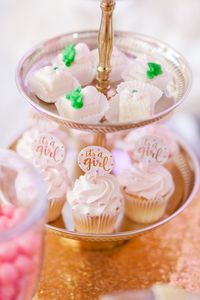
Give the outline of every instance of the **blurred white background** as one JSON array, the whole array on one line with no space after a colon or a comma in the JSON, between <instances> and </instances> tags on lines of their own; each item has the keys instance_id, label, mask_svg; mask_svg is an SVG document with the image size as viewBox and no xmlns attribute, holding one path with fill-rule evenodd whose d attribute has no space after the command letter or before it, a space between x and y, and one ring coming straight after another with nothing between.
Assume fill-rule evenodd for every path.
<instances>
[{"instance_id":1,"label":"blurred white background","mask_svg":"<svg viewBox=\"0 0 200 300\"><path fill-rule=\"evenodd\" d=\"M1 87L0 91L1 95L0 108L0 145L6 145L24 129L28 122L28 116L29 106L16 89L14 76L17 63L20 58L32 45L50 37L67 32L88 29L98 29L100 21L100 11L99 7L100 1L89 0L0 0L0 81ZM117 2L114 18L115 30L121 30L134 31L156 37L170 44L175 48L184 54L190 63L194 74L194 83L192 91L188 100L181 109L182 110L200 115L199 95L200 93L200 21L199 17L200 7L200 0L122 0Z\"/></svg>"}]
</instances>

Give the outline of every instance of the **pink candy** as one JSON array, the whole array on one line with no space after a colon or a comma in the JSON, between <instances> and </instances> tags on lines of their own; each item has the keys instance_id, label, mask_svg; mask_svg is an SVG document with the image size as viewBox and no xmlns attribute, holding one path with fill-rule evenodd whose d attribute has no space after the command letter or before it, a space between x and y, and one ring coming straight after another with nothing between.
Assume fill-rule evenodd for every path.
<instances>
[{"instance_id":1,"label":"pink candy","mask_svg":"<svg viewBox=\"0 0 200 300\"><path fill-rule=\"evenodd\" d=\"M36 279L40 262L41 253L42 249L42 242L41 235L33 231L33 229L29 229L29 232L22 233L18 236L12 239L6 241L2 243L0 241L0 300L13 300L24 299L23 295L27 295L32 290L32 286L34 286L34 280ZM10 228L15 228L17 224L19 224L24 221L27 215L26 209L22 208L17 208L12 205L9 205L5 207L0 207L0 232Z\"/></svg>"}]
</instances>

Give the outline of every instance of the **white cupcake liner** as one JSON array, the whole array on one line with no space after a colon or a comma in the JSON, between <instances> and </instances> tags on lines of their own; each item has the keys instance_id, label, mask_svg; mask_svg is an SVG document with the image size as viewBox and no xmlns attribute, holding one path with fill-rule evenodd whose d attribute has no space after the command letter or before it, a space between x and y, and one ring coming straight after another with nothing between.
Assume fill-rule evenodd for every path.
<instances>
[{"instance_id":1,"label":"white cupcake liner","mask_svg":"<svg viewBox=\"0 0 200 300\"><path fill-rule=\"evenodd\" d=\"M92 114L88 112L86 106L85 109L85 115L84 117L76 118L76 121L79 121L83 123L98 123L104 117L106 112L109 108L109 105L107 99L103 94L99 93L99 107L97 112L98 113ZM70 119L67 111L67 107L65 106L64 110L63 107L63 98L62 100L61 98L57 100L56 104L55 104L59 114L62 116ZM77 110L77 114L78 116L78 112ZM64 100L65 102L65 99Z\"/></svg>"},{"instance_id":2,"label":"white cupcake liner","mask_svg":"<svg viewBox=\"0 0 200 300\"><path fill-rule=\"evenodd\" d=\"M164 197L161 199L155 199L149 200L135 196L124 193L125 197L125 213L128 218L137 223L142 224L147 224L152 223L157 221L162 217L165 212L168 202L170 198L169 196Z\"/></svg>"},{"instance_id":3,"label":"white cupcake liner","mask_svg":"<svg viewBox=\"0 0 200 300\"><path fill-rule=\"evenodd\" d=\"M85 86L91 84L95 78L96 74L96 70L92 65L91 61L87 61L86 63L82 64L75 64L73 65L69 68L69 72L77 79L82 86Z\"/></svg>"},{"instance_id":4,"label":"white cupcake liner","mask_svg":"<svg viewBox=\"0 0 200 300\"><path fill-rule=\"evenodd\" d=\"M48 222L50 222L54 221L60 217L62 210L63 207L65 203L66 199L66 197L65 196L61 196L63 197L53 199L49 199L48 202Z\"/></svg>"},{"instance_id":5,"label":"white cupcake liner","mask_svg":"<svg viewBox=\"0 0 200 300\"><path fill-rule=\"evenodd\" d=\"M73 217L75 225L76 230L83 233L97 233L95 234L102 233L111 233L114 231L118 216L118 214L116 215L111 215L89 216L82 215L75 212L73 212Z\"/></svg>"},{"instance_id":6,"label":"white cupcake liner","mask_svg":"<svg viewBox=\"0 0 200 300\"><path fill-rule=\"evenodd\" d=\"M119 94L123 92L127 89L128 90L130 91L137 90L137 91L147 93L150 97L152 105L155 105L156 103L161 97L163 93L162 92L160 89L144 81L133 80L131 81L127 81L122 83L118 85L117 90L117 91Z\"/></svg>"},{"instance_id":7,"label":"white cupcake liner","mask_svg":"<svg viewBox=\"0 0 200 300\"><path fill-rule=\"evenodd\" d=\"M119 101L120 99L119 94L117 94L109 100L109 109L105 112L105 116L107 120L111 123L115 123L119 121Z\"/></svg>"},{"instance_id":8,"label":"white cupcake liner","mask_svg":"<svg viewBox=\"0 0 200 300\"><path fill-rule=\"evenodd\" d=\"M147 93L150 97L150 114L153 114L154 112L155 105L162 95L162 91L156 87L142 81L132 80L134 81L130 81L124 82L118 85L117 90L117 94L109 100L109 109L106 113L105 115L108 121L112 123L117 122L119 121L120 115L120 94L123 93L128 90L128 91L132 92L134 90L138 90L136 91ZM145 106L141 104L141 110L145 111L146 110ZM145 113L143 113L144 117L143 119L147 117ZM130 107L128 107L128 111L130 114ZM138 119L133 120L131 121L138 121ZM140 117L139 120L142 120Z\"/></svg>"},{"instance_id":9,"label":"white cupcake liner","mask_svg":"<svg viewBox=\"0 0 200 300\"><path fill-rule=\"evenodd\" d=\"M103 94L102 94L99 100L99 112L97 114L85 116L85 117L80 119L81 122L88 123L97 123L104 117L106 112L109 108L109 105L107 100Z\"/></svg>"}]
</instances>

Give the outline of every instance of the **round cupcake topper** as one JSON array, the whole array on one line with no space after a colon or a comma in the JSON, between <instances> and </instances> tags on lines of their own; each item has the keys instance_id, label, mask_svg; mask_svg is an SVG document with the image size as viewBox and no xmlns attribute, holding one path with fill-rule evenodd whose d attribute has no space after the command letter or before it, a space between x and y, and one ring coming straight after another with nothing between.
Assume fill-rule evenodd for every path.
<instances>
[{"instance_id":1,"label":"round cupcake topper","mask_svg":"<svg viewBox=\"0 0 200 300\"><path fill-rule=\"evenodd\" d=\"M107 174L111 172L114 166L114 161L111 152L110 152L106 149L102 147L96 146L89 146L81 150L78 156L78 163L80 168L86 173L91 173L95 175L103 175Z\"/></svg>"},{"instance_id":2,"label":"round cupcake topper","mask_svg":"<svg viewBox=\"0 0 200 300\"><path fill-rule=\"evenodd\" d=\"M136 157L140 162L158 164L163 164L168 160L169 152L168 148L165 142L162 138L155 136L151 135L147 135L138 140L135 150L135 155Z\"/></svg>"},{"instance_id":3,"label":"round cupcake topper","mask_svg":"<svg viewBox=\"0 0 200 300\"><path fill-rule=\"evenodd\" d=\"M54 166L63 162L65 157L65 148L63 144L59 141L59 139L52 135L44 134L40 134L33 142L32 149L35 156L35 157L39 158L40 162L49 166Z\"/></svg>"}]
</instances>

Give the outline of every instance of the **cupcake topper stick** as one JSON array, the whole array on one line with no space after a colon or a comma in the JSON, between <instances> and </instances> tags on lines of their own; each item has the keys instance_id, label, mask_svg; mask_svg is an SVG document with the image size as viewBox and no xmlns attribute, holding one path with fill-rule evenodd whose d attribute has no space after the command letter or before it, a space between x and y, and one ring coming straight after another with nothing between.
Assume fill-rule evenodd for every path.
<instances>
[{"instance_id":1,"label":"cupcake topper stick","mask_svg":"<svg viewBox=\"0 0 200 300\"><path fill-rule=\"evenodd\" d=\"M138 161L139 161L143 163L147 166L158 164L163 164L167 162L169 154L169 150L167 145L165 141L161 138L156 136L157 135L146 135L141 138L138 141L135 148L135 155Z\"/></svg>"},{"instance_id":2,"label":"cupcake topper stick","mask_svg":"<svg viewBox=\"0 0 200 300\"><path fill-rule=\"evenodd\" d=\"M80 151L78 158L78 163L80 168L86 173L90 173L96 176L99 175L104 175L109 174L112 170L114 166L114 162L112 154L106 149L102 147L96 146L88 146Z\"/></svg>"},{"instance_id":3,"label":"cupcake topper stick","mask_svg":"<svg viewBox=\"0 0 200 300\"><path fill-rule=\"evenodd\" d=\"M109 89L110 88L109 83L109 77L111 70L111 62L110 64L113 45L113 34L112 17L115 6L115 0L102 0L101 4L102 14L101 26L100 27L98 40L99 46L98 45L99 53L99 64L97 70L97 79L98 83L96 88L106 96ZM97 133L95 143L100 146L105 146L105 134L103 133Z\"/></svg>"}]
</instances>

